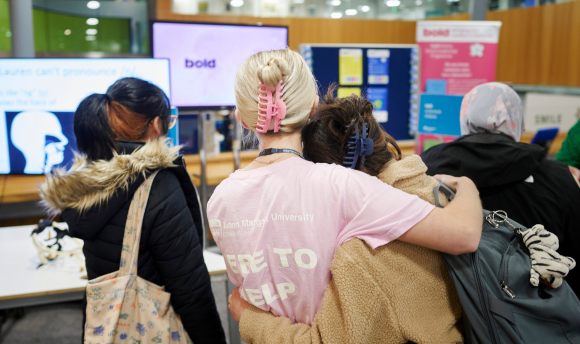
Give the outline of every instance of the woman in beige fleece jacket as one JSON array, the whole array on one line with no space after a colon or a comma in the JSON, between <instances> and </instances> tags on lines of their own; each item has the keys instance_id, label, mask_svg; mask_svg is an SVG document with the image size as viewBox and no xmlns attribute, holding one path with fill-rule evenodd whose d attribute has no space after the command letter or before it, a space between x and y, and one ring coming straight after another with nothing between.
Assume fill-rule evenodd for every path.
<instances>
[{"instance_id":1,"label":"woman in beige fleece jacket","mask_svg":"<svg viewBox=\"0 0 580 344\"><path fill-rule=\"evenodd\" d=\"M459 343L464 341L457 325L461 315L461 308L456 292L445 268L441 255L436 251L400 241L393 242L374 250L358 239L354 239L337 248L332 265L332 279L325 293L323 303L311 326L299 323L292 324L289 318L277 317L248 304L240 298L236 290L230 300L230 309L236 318L240 318L240 330L243 340L248 343ZM361 128L363 122L373 128L379 128L372 114L372 104L367 100L354 96L338 100L329 92L309 125L303 130L304 152L308 159L317 162L343 164L346 140L344 133L345 125L356 125ZM427 168L417 155L401 158L401 153L394 139L381 129L368 132L374 143L373 155L367 156L364 165L358 162L356 168L408 193L415 194L426 201L434 203L433 188L438 185L437 180L426 175ZM395 155L395 159L386 162L384 157ZM439 198L446 205L445 197L441 194Z\"/></svg>"}]
</instances>

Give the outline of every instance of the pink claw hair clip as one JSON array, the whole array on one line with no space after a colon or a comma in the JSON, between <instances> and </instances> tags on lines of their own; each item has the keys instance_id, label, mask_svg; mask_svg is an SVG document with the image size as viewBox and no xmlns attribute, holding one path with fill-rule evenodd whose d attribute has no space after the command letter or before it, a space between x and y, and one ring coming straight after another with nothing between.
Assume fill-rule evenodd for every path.
<instances>
[{"instance_id":1,"label":"pink claw hair clip","mask_svg":"<svg viewBox=\"0 0 580 344\"><path fill-rule=\"evenodd\" d=\"M256 131L262 133L266 133L269 129L272 117L274 117L274 133L278 132L281 126L281 120L285 118L286 114L286 105L282 98L283 82L282 79L277 86L274 93L268 86L263 83L259 83L259 92L260 92L258 104L258 119L256 127Z\"/></svg>"}]
</instances>

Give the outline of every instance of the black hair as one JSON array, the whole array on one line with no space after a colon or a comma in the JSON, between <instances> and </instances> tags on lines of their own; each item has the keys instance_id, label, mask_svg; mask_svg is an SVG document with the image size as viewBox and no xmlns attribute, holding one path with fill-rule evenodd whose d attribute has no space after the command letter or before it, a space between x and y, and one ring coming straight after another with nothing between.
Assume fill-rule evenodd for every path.
<instances>
[{"instance_id":1,"label":"black hair","mask_svg":"<svg viewBox=\"0 0 580 344\"><path fill-rule=\"evenodd\" d=\"M104 159L108 160L112 158L114 151L118 151L116 140L128 140L133 141L143 137L149 123L157 117L161 118L162 134L167 134L171 109L169 99L161 89L152 83L136 78L131 77L119 79L107 89L106 94L92 94L85 98L79 105L74 116L74 131L76 138L78 151L87 155L88 160L92 161ZM137 134L127 136L127 132L138 130Z\"/></svg>"}]
</instances>

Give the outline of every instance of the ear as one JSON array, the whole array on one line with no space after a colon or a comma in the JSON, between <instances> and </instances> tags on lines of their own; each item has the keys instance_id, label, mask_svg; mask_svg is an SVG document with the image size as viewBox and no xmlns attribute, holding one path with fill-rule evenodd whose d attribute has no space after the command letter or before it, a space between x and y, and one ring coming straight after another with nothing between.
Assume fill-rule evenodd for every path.
<instances>
[{"instance_id":1,"label":"ear","mask_svg":"<svg viewBox=\"0 0 580 344\"><path fill-rule=\"evenodd\" d=\"M150 125L148 131L148 138L151 139L155 139L161 136L162 130L162 125L161 120L159 116L158 116L153 119L153 120Z\"/></svg>"},{"instance_id":2,"label":"ear","mask_svg":"<svg viewBox=\"0 0 580 344\"><path fill-rule=\"evenodd\" d=\"M312 118L314 115L319 104L319 99L318 95L317 95L314 102L313 106L310 113L309 118Z\"/></svg>"},{"instance_id":3,"label":"ear","mask_svg":"<svg viewBox=\"0 0 580 344\"><path fill-rule=\"evenodd\" d=\"M235 113L235 117L238 122L246 129L250 129L249 126L247 126L241 119L238 111L236 108Z\"/></svg>"}]
</instances>

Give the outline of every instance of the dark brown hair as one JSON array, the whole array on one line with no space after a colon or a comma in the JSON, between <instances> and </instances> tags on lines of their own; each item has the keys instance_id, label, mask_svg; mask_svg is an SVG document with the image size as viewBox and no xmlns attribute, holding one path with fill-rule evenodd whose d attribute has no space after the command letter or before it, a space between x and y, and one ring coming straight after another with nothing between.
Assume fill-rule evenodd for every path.
<instances>
[{"instance_id":1,"label":"dark brown hair","mask_svg":"<svg viewBox=\"0 0 580 344\"><path fill-rule=\"evenodd\" d=\"M147 115L141 114L130 110L116 101L111 101L107 106L107 113L111 129L114 135L118 140L131 141L138 141L146 135L149 125L151 121Z\"/></svg>"},{"instance_id":2,"label":"dark brown hair","mask_svg":"<svg viewBox=\"0 0 580 344\"><path fill-rule=\"evenodd\" d=\"M145 137L150 123L158 116L161 121L161 135L167 135L171 110L169 99L161 89L153 84L137 78L121 78L109 87L105 94L93 94L88 96L79 104L74 117L74 131L76 138L78 151L87 155L88 160L92 161L104 159L109 161L113 156L113 152L118 150L116 140L135 141L141 141Z\"/></svg>"},{"instance_id":3,"label":"dark brown hair","mask_svg":"<svg viewBox=\"0 0 580 344\"><path fill-rule=\"evenodd\" d=\"M373 106L369 100L355 95L345 98L337 98L333 96L336 86L331 86L324 97L315 114L304 128L302 134L304 146L303 150L306 158L311 161L318 163L330 163L342 165L347 149L347 141L354 132L354 128L362 129L362 124L366 122L368 129L368 137L372 139L374 143L373 153L366 157L365 165L361 167L361 159L358 159L355 169L359 170L373 176L378 175L385 163L393 159L400 160L401 152L395 140L383 130L382 126L377 122L373 115Z\"/></svg>"}]
</instances>

